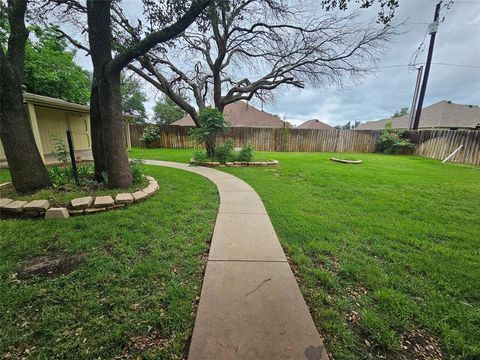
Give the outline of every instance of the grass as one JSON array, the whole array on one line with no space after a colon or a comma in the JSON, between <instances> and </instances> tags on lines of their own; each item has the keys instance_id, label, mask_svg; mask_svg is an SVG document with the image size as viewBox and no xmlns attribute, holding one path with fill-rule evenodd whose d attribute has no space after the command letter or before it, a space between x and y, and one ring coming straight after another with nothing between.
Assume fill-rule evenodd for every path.
<instances>
[{"instance_id":1,"label":"grass","mask_svg":"<svg viewBox=\"0 0 480 360\"><path fill-rule=\"evenodd\" d=\"M193 326L196 303L199 296L205 262L205 257L218 206L218 195L214 185L200 176L178 170L147 166L147 172L159 180L160 192L147 201L121 210L74 218L63 221L23 220L7 219L0 222L0 357L63 358L88 359L118 357L171 359L185 357ZM13 276L25 261L33 257L50 253L87 254L85 262L69 274L56 277L37 277L20 281ZM9 176L2 170L0 177L4 179Z\"/></svg>"},{"instance_id":2,"label":"grass","mask_svg":"<svg viewBox=\"0 0 480 360\"><path fill-rule=\"evenodd\" d=\"M317 326L326 339L326 346L336 359L356 359L385 355L391 358L420 358L419 354L402 348L402 336L425 347L425 341L431 337L439 342L445 358L479 359L480 352L480 168L406 156L392 156L375 154L277 153L258 153L262 157L280 160L279 169L259 168L220 168L243 179L253 186L264 202L280 240L297 274L302 292L308 303ZM193 150L133 149L131 156L187 162ZM363 159L363 165L349 165L328 161L331 156Z\"/></svg>"}]
</instances>

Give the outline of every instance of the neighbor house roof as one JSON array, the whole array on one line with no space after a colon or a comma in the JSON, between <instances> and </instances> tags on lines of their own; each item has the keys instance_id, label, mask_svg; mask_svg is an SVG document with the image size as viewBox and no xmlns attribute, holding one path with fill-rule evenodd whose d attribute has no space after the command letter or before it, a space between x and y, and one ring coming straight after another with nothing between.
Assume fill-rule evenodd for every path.
<instances>
[{"instance_id":1,"label":"neighbor house roof","mask_svg":"<svg viewBox=\"0 0 480 360\"><path fill-rule=\"evenodd\" d=\"M302 129L332 129L332 127L321 121L317 119L313 119L305 122L298 126L297 128Z\"/></svg>"},{"instance_id":2,"label":"neighbor house roof","mask_svg":"<svg viewBox=\"0 0 480 360\"><path fill-rule=\"evenodd\" d=\"M276 128L280 128L285 126L285 124L279 117L258 109L243 101L237 101L237 102L227 105L224 110L225 120L233 127L255 127ZM172 123L172 125L187 126L196 126L190 116L186 116Z\"/></svg>"},{"instance_id":3,"label":"neighbor house roof","mask_svg":"<svg viewBox=\"0 0 480 360\"><path fill-rule=\"evenodd\" d=\"M443 128L474 128L480 124L480 109L478 106L457 104L444 100L427 107L422 110L419 126L420 129ZM407 129L410 115L408 114L395 118L384 119L361 124L354 130L379 130L384 128L387 122L392 122L392 129Z\"/></svg>"}]
</instances>

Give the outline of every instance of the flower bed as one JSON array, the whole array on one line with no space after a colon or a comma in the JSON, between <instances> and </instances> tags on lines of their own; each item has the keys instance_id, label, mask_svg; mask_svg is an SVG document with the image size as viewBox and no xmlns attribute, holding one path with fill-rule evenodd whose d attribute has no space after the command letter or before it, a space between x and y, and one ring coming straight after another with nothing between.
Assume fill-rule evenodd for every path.
<instances>
[{"instance_id":1,"label":"flower bed","mask_svg":"<svg viewBox=\"0 0 480 360\"><path fill-rule=\"evenodd\" d=\"M145 200L154 195L159 189L158 182L152 177L146 176L148 183L147 187L131 193L119 193L114 197L110 195L94 196L85 196L71 200L66 207L51 207L49 201L44 199L29 201L6 198L0 198L0 216L7 216L32 217L43 217L47 219L67 218L71 216L84 215L122 208L131 204Z\"/></svg>"},{"instance_id":2,"label":"flower bed","mask_svg":"<svg viewBox=\"0 0 480 360\"><path fill-rule=\"evenodd\" d=\"M263 161L259 161L241 162L242 161L228 162L223 163L212 161L202 161L202 162L191 159L190 162L193 165L211 167L225 166L228 167L237 167L244 166L255 167L276 166L280 163L276 160Z\"/></svg>"}]
</instances>

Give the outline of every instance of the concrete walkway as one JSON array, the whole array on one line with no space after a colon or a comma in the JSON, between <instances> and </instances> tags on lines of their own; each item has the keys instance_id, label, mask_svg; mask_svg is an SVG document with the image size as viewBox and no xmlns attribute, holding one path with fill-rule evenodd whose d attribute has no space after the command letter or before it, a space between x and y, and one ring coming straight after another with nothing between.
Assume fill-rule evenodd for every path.
<instances>
[{"instance_id":1,"label":"concrete walkway","mask_svg":"<svg viewBox=\"0 0 480 360\"><path fill-rule=\"evenodd\" d=\"M310 359L328 359L322 340L316 328L279 242L264 206L258 195L248 184L234 176L214 169L170 162L147 160L146 164L172 167L192 172L206 177L217 185L220 196L220 206L214 231L189 353L189 360L227 359Z\"/></svg>"}]
</instances>

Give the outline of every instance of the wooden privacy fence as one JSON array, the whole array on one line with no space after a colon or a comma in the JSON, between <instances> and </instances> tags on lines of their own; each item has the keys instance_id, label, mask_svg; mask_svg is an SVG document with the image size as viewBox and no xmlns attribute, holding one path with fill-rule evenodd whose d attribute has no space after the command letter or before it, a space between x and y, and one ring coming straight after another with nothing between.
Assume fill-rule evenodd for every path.
<instances>
[{"instance_id":1,"label":"wooden privacy fence","mask_svg":"<svg viewBox=\"0 0 480 360\"><path fill-rule=\"evenodd\" d=\"M315 152L375 152L377 141L381 134L382 130L345 130L333 129L321 130L311 129L232 127L226 133L219 136L217 141L222 142L229 137L233 140L235 147L241 147L248 143L252 144L255 149L261 151ZM453 157L452 161L470 164L480 165L480 130L420 130L418 131L407 131L405 135L416 144L415 155L436 159L444 159L463 143L463 148ZM151 144L151 147L166 148L189 148L196 147L196 144L188 140L187 136L191 127L166 125L159 127L160 139ZM140 140L143 130L147 125L141 124L130 124L131 144L135 147L146 147Z\"/></svg>"}]
</instances>

